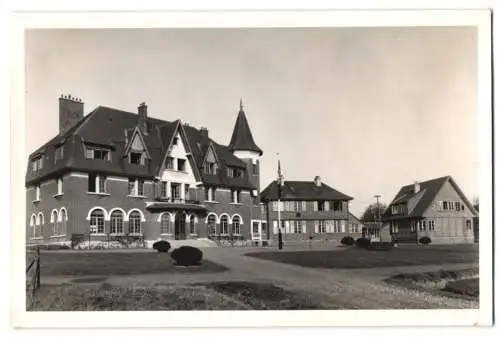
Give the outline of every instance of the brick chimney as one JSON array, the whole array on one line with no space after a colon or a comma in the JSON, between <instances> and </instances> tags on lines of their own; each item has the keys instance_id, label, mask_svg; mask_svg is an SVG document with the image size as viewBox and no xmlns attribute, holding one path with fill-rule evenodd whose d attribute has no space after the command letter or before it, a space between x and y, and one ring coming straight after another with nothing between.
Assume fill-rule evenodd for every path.
<instances>
[{"instance_id":1,"label":"brick chimney","mask_svg":"<svg viewBox=\"0 0 500 337\"><path fill-rule=\"evenodd\" d=\"M201 144L204 146L208 145L209 141L209 133L207 128L206 127L202 127L200 128L201 140Z\"/></svg>"},{"instance_id":2,"label":"brick chimney","mask_svg":"<svg viewBox=\"0 0 500 337\"><path fill-rule=\"evenodd\" d=\"M321 180L320 176L315 176L314 181L315 185L319 187L321 186Z\"/></svg>"},{"instance_id":3,"label":"brick chimney","mask_svg":"<svg viewBox=\"0 0 500 337\"><path fill-rule=\"evenodd\" d=\"M66 96L62 94L59 100L59 134L63 134L74 126L83 118L84 112L84 104L81 99L74 97L73 98L70 94Z\"/></svg>"},{"instance_id":4,"label":"brick chimney","mask_svg":"<svg viewBox=\"0 0 500 337\"><path fill-rule=\"evenodd\" d=\"M147 113L147 106L145 102L142 102L138 107L138 111L139 119L138 121L139 127L141 130L143 134L148 134L148 130Z\"/></svg>"}]
</instances>

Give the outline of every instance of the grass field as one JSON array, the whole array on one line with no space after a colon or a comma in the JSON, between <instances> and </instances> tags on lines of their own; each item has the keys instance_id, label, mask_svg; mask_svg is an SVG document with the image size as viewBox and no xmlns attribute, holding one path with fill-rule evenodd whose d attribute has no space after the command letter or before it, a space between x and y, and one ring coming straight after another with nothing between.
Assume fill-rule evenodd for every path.
<instances>
[{"instance_id":1,"label":"grass field","mask_svg":"<svg viewBox=\"0 0 500 337\"><path fill-rule=\"evenodd\" d=\"M51 253L41 252L41 277L48 276L62 276L81 275L88 276L97 275L101 276L116 275L148 274L155 273L193 273L222 272L228 269L221 265L208 260L203 260L201 265L197 266L192 266L187 268L174 265L169 253L159 253L155 252L147 253L114 253L110 252L96 253L81 252L75 253Z\"/></svg>"},{"instance_id":2,"label":"grass field","mask_svg":"<svg viewBox=\"0 0 500 337\"><path fill-rule=\"evenodd\" d=\"M449 282L446 285L442 290L445 292L449 292L462 295L470 296L475 298L479 297L479 278L468 279L460 280Z\"/></svg>"},{"instance_id":3,"label":"grass field","mask_svg":"<svg viewBox=\"0 0 500 337\"><path fill-rule=\"evenodd\" d=\"M435 265L455 263L478 263L478 247L474 245L454 245L432 246L427 247L407 246L401 246L389 251L371 251L363 249L351 247L344 250L326 251L293 251L257 252L245 254L248 256L306 267L317 268L359 269L368 268L401 266L424 265Z\"/></svg>"},{"instance_id":4,"label":"grass field","mask_svg":"<svg viewBox=\"0 0 500 337\"><path fill-rule=\"evenodd\" d=\"M327 309L318 300L314 300L310 296L293 293L271 284L244 282L217 282L217 283L182 285L167 285L151 287L119 287L106 284L98 285L63 285L42 287L36 297L34 305L28 310L37 311L54 311L127 310L137 311L142 310L283 310L306 309Z\"/></svg>"}]
</instances>

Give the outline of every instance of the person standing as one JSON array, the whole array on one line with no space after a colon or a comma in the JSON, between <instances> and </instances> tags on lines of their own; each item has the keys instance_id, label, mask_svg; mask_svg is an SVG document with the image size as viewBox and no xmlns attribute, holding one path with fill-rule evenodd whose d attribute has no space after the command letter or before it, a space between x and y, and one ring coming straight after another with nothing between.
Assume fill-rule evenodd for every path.
<instances>
[{"instance_id":1,"label":"person standing","mask_svg":"<svg viewBox=\"0 0 500 337\"><path fill-rule=\"evenodd\" d=\"M278 246L279 250L282 250L283 248L283 241L281 229L279 229L278 234Z\"/></svg>"}]
</instances>

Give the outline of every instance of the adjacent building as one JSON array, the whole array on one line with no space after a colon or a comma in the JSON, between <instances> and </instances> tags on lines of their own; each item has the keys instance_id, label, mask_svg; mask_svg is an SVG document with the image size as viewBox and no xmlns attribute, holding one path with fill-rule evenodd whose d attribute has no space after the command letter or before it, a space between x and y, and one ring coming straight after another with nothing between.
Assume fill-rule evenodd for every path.
<instances>
[{"instance_id":1,"label":"adjacent building","mask_svg":"<svg viewBox=\"0 0 500 337\"><path fill-rule=\"evenodd\" d=\"M270 183L261 193L261 199L267 215L267 222L270 226L270 238L276 241L279 230L284 234L287 241L316 239L324 239L339 240L346 235L350 235L352 228L349 224L354 224L349 211L349 201L353 199L322 182L320 177L316 176L313 181L287 181L279 179ZM360 226L355 226L354 230L361 232Z\"/></svg>"},{"instance_id":2,"label":"adjacent building","mask_svg":"<svg viewBox=\"0 0 500 337\"><path fill-rule=\"evenodd\" d=\"M259 240L267 238L265 217L260 204L260 159L263 153L254 141L241 101L230 143L223 145L210 138L208 128L195 128L179 120L166 121L150 117L146 103L140 104L136 113L101 106L84 116L84 102L71 96L60 96L59 101L59 134L30 155L26 176L27 222L27 241L33 243L68 243L76 236L89 236L93 240L119 240L125 236L138 238L150 246L159 239L176 240L213 237L218 240L253 238Z\"/></svg>"},{"instance_id":3,"label":"adjacent building","mask_svg":"<svg viewBox=\"0 0 500 337\"><path fill-rule=\"evenodd\" d=\"M417 242L421 237L426 236L430 237L433 243L474 243L473 219L477 216L477 212L451 176L446 176L435 179L403 186L390 204L383 216L383 228L381 234L383 240L390 240L391 236L395 238L400 242Z\"/></svg>"}]
</instances>

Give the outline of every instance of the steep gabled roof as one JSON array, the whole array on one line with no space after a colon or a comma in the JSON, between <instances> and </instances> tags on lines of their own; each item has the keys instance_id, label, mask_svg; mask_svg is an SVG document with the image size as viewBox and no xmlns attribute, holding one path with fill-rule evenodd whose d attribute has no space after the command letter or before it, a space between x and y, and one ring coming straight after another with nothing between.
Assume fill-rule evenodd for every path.
<instances>
[{"instance_id":1,"label":"steep gabled roof","mask_svg":"<svg viewBox=\"0 0 500 337\"><path fill-rule=\"evenodd\" d=\"M133 113L102 106L100 106L85 116L73 127L64 134L55 137L31 154L30 159L39 154L43 153L45 157L43 168L39 171L33 172L28 165L26 177L26 185L31 185L43 180L55 177L66 171L98 172L104 174L141 177L148 179L154 179L157 175L175 132L179 128L183 128L181 134L185 135L187 144L191 151L193 165L200 169L206 149L202 150L200 130L181 124L180 120L170 122L148 117L147 121L149 130L148 134L140 133L151 158L146 165L132 165L123 156L124 150L131 140L138 123L139 116ZM211 176L206 179L199 177L204 183L225 187L232 187L246 189L252 189L257 188L251 184L247 173L244 178L232 178L228 177L224 166L216 176ZM219 144L210 139L218 157L223 165L236 166L246 169L246 164L238 158L225 146ZM111 162L86 159L84 154L85 144L90 144L108 147L112 150ZM56 163L54 159L55 145L64 144L64 158Z\"/></svg>"},{"instance_id":2,"label":"steep gabled roof","mask_svg":"<svg viewBox=\"0 0 500 337\"><path fill-rule=\"evenodd\" d=\"M352 200L353 198L338 191L323 183L318 187L313 181L285 181L281 191L281 199L284 200ZM278 185L277 181L272 181L261 193L261 200L265 201L278 200Z\"/></svg>"},{"instance_id":3,"label":"steep gabled roof","mask_svg":"<svg viewBox=\"0 0 500 337\"><path fill-rule=\"evenodd\" d=\"M228 148L232 151L242 150L245 151L251 151L259 153L261 156L263 152L256 144L254 140L247 120L243 108L241 101L240 103L240 108L231 139Z\"/></svg>"},{"instance_id":4,"label":"steep gabled roof","mask_svg":"<svg viewBox=\"0 0 500 337\"><path fill-rule=\"evenodd\" d=\"M474 212L472 204L468 200L463 193L452 177L448 175L448 176L441 177L422 182L419 182L420 186L420 190L416 195L414 192L414 184L406 185L401 188L387 208L383 216L385 218L392 217L391 210L391 205L407 203L413 199L416 203L412 210L409 210L408 217L421 217L424 213L431 205L436 196L444 185L448 182L450 182L466 205Z\"/></svg>"}]
</instances>

